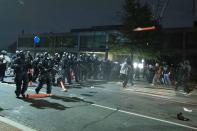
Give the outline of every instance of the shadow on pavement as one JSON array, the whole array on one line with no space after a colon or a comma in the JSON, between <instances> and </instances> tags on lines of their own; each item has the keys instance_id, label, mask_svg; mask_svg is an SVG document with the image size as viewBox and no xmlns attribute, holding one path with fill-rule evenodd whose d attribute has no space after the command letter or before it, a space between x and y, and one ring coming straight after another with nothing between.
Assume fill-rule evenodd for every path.
<instances>
[{"instance_id":1,"label":"shadow on pavement","mask_svg":"<svg viewBox=\"0 0 197 131\"><path fill-rule=\"evenodd\" d=\"M0 107L0 111L3 111L4 109Z\"/></svg>"},{"instance_id":2,"label":"shadow on pavement","mask_svg":"<svg viewBox=\"0 0 197 131\"><path fill-rule=\"evenodd\" d=\"M89 93L94 94L98 93L95 91L90 91Z\"/></svg>"},{"instance_id":3,"label":"shadow on pavement","mask_svg":"<svg viewBox=\"0 0 197 131\"><path fill-rule=\"evenodd\" d=\"M93 95L89 94L81 94L79 95L90 97L94 96Z\"/></svg>"},{"instance_id":4,"label":"shadow on pavement","mask_svg":"<svg viewBox=\"0 0 197 131\"><path fill-rule=\"evenodd\" d=\"M52 99L61 100L65 102L82 102L90 104L95 104L92 102L86 101L80 98L76 97L72 97L60 96L54 95L50 97Z\"/></svg>"},{"instance_id":5,"label":"shadow on pavement","mask_svg":"<svg viewBox=\"0 0 197 131\"><path fill-rule=\"evenodd\" d=\"M32 103L31 104L31 106L36 108L41 109L52 108L58 110L67 110L65 109L70 108L72 107L67 107L58 103L53 103L46 100L36 99L22 99L26 102Z\"/></svg>"}]
</instances>

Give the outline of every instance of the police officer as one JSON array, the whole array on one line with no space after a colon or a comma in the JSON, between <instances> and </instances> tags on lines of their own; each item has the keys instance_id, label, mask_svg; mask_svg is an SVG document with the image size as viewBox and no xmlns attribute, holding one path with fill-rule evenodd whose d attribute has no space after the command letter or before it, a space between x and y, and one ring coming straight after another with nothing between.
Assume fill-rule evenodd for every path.
<instances>
[{"instance_id":1,"label":"police officer","mask_svg":"<svg viewBox=\"0 0 197 131\"><path fill-rule=\"evenodd\" d=\"M35 58L32 62L33 72L34 70L33 77L33 82L36 82L36 78L37 79L39 74L39 70L38 65L42 58L42 55L38 54L37 54Z\"/></svg>"},{"instance_id":2,"label":"police officer","mask_svg":"<svg viewBox=\"0 0 197 131\"><path fill-rule=\"evenodd\" d=\"M32 86L33 76L33 65L32 67L33 58L31 54L30 55L30 51L27 51L25 55L26 63L27 64L29 68L28 71L29 85L30 86Z\"/></svg>"},{"instance_id":3,"label":"police officer","mask_svg":"<svg viewBox=\"0 0 197 131\"><path fill-rule=\"evenodd\" d=\"M27 74L29 66L28 68L28 64L27 66L25 59L25 55L24 55L23 51L19 51L21 52L18 52L15 60L14 61L12 66L14 70L15 76L16 88L15 93L17 98L19 98L20 94L21 94L24 99L25 97L25 93L27 89L28 85L28 74ZM22 85L22 90L21 88Z\"/></svg>"},{"instance_id":4,"label":"police officer","mask_svg":"<svg viewBox=\"0 0 197 131\"><path fill-rule=\"evenodd\" d=\"M55 87L56 83L56 77L55 79L57 72L58 74L60 61L61 60L60 55L57 53L55 53L54 57L52 59L53 65L54 63L54 68L52 70L52 83Z\"/></svg>"},{"instance_id":5,"label":"police officer","mask_svg":"<svg viewBox=\"0 0 197 131\"><path fill-rule=\"evenodd\" d=\"M62 63L62 69L64 70L64 74L63 72L64 76L63 80L65 77L67 78L67 82L70 86L72 84L71 79L71 64L72 66L71 54L69 53L65 53L67 54L63 54Z\"/></svg>"},{"instance_id":6,"label":"police officer","mask_svg":"<svg viewBox=\"0 0 197 131\"><path fill-rule=\"evenodd\" d=\"M36 93L38 94L40 90L46 82L47 86L47 94L51 94L52 86L51 88L52 84L52 75L51 73L53 66L52 60L50 58L48 53L46 51L44 54L44 58L39 62L38 66L40 71L39 82L38 86L35 90Z\"/></svg>"},{"instance_id":7,"label":"police officer","mask_svg":"<svg viewBox=\"0 0 197 131\"><path fill-rule=\"evenodd\" d=\"M73 55L72 60L72 70L74 74L75 77L75 81L78 82L79 82L79 58L78 60L76 55Z\"/></svg>"}]
</instances>

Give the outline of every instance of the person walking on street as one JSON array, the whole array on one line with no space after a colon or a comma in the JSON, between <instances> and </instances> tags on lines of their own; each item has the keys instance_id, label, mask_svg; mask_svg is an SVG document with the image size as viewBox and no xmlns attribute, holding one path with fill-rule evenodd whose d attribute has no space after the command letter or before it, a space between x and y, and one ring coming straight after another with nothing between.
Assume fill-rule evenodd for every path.
<instances>
[{"instance_id":1,"label":"person walking on street","mask_svg":"<svg viewBox=\"0 0 197 131\"><path fill-rule=\"evenodd\" d=\"M128 82L129 72L130 65L129 64L129 60L127 59L125 59L125 62L121 64L120 75L121 81L122 79L122 84L123 88L126 88Z\"/></svg>"},{"instance_id":2,"label":"person walking on street","mask_svg":"<svg viewBox=\"0 0 197 131\"><path fill-rule=\"evenodd\" d=\"M162 83L161 76L163 71L163 67L158 64L160 63L156 63L155 66L154 70L155 72L152 82L153 87L154 85L158 85Z\"/></svg>"},{"instance_id":3,"label":"person walking on street","mask_svg":"<svg viewBox=\"0 0 197 131\"><path fill-rule=\"evenodd\" d=\"M42 88L45 83L47 84L47 94L51 95L52 85L52 76L51 72L53 68L52 60L50 58L47 52L44 53L44 58L40 61L38 66L40 70L39 82L38 86L35 90L35 91L38 95L41 88Z\"/></svg>"},{"instance_id":4,"label":"person walking on street","mask_svg":"<svg viewBox=\"0 0 197 131\"><path fill-rule=\"evenodd\" d=\"M184 67L184 63L182 62L181 61L178 65L178 66L176 70L176 80L175 87L175 91L177 91L179 87L183 85L183 81Z\"/></svg>"},{"instance_id":5,"label":"person walking on street","mask_svg":"<svg viewBox=\"0 0 197 131\"><path fill-rule=\"evenodd\" d=\"M163 67L163 74L164 84L167 86L171 86L170 73L171 73L169 69L169 66L165 63Z\"/></svg>"},{"instance_id":6,"label":"person walking on street","mask_svg":"<svg viewBox=\"0 0 197 131\"><path fill-rule=\"evenodd\" d=\"M185 62L184 60L184 65L183 78L183 84L185 93L189 93L190 91L189 87L189 83L191 71L191 68L190 63L187 59Z\"/></svg>"}]
</instances>

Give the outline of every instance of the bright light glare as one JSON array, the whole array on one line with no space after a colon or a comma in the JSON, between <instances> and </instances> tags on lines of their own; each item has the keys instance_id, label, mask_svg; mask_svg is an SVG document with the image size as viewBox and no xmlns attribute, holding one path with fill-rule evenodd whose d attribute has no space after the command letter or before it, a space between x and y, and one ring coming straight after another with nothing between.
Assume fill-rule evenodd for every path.
<instances>
[{"instance_id":1,"label":"bright light glare","mask_svg":"<svg viewBox=\"0 0 197 131\"><path fill-rule=\"evenodd\" d=\"M135 70L138 66L138 63L134 62L133 65L133 66Z\"/></svg>"},{"instance_id":2,"label":"bright light glare","mask_svg":"<svg viewBox=\"0 0 197 131\"><path fill-rule=\"evenodd\" d=\"M134 29L133 31L144 31L151 30L155 30L157 28L155 26L151 26L149 27L143 27L145 28L139 27Z\"/></svg>"},{"instance_id":3,"label":"bright light glare","mask_svg":"<svg viewBox=\"0 0 197 131\"><path fill-rule=\"evenodd\" d=\"M144 68L143 63L139 63L138 66L138 68L143 69Z\"/></svg>"}]
</instances>

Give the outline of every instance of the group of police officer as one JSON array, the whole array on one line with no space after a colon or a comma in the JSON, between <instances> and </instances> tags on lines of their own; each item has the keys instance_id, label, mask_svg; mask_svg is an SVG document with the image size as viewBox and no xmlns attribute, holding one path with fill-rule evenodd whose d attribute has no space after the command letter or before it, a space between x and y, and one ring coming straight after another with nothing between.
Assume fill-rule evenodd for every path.
<instances>
[{"instance_id":1,"label":"group of police officer","mask_svg":"<svg viewBox=\"0 0 197 131\"><path fill-rule=\"evenodd\" d=\"M98 76L101 69L100 64L101 66L101 63L96 56L97 55L89 54L82 54L77 56L77 54L75 53L63 52L62 54L56 53L52 56L47 52L35 54L35 58L30 51L16 51L16 56L14 56L11 66L14 70L15 77L16 89L15 91L16 97L20 97L20 94L24 99L25 97L25 93L28 87L28 83L32 81L34 82L38 79L38 85L35 91L38 94L40 90L43 86L45 84L47 85L47 89L46 93L51 95L52 85L57 85L61 82L65 83L65 78L68 84L72 84L72 80L75 79L76 82L83 81L89 78L93 78L97 79Z\"/></svg>"}]
</instances>

